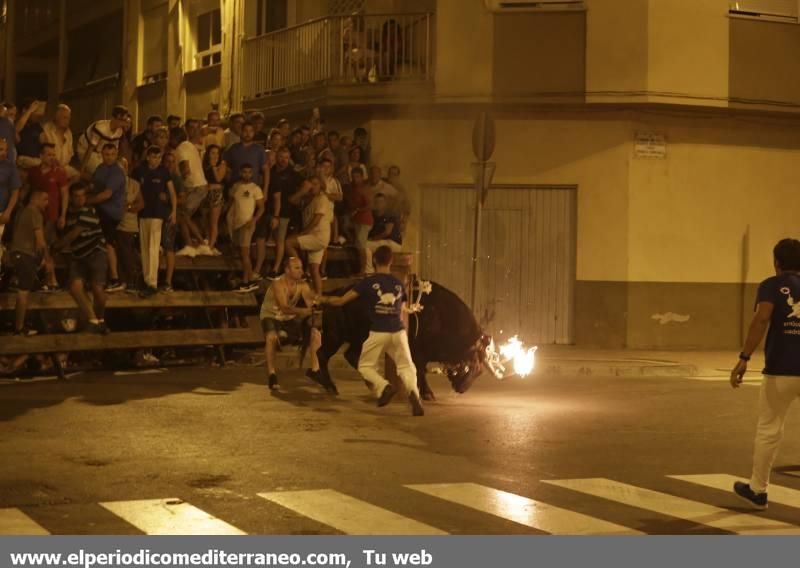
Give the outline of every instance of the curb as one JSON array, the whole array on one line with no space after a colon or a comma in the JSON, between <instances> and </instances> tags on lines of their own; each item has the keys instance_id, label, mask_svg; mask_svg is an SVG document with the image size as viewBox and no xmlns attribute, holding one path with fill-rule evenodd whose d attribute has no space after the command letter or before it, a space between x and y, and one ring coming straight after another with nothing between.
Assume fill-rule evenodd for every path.
<instances>
[{"instance_id":1,"label":"curb","mask_svg":"<svg viewBox=\"0 0 800 568\"><path fill-rule=\"evenodd\" d=\"M537 360L534 376L543 374L559 376L563 375L601 377L695 377L701 375L701 369L692 364L672 363L659 363L636 361L549 359L542 358ZM285 352L278 354L277 367L281 370L298 370L298 358L295 353ZM351 370L350 366L340 353L332 358L329 364L329 370Z\"/></svg>"},{"instance_id":2,"label":"curb","mask_svg":"<svg viewBox=\"0 0 800 568\"><path fill-rule=\"evenodd\" d=\"M695 365L687 364L645 364L634 362L595 361L555 360L543 360L539 359L534 374L591 376L598 377L693 377L699 375L699 369Z\"/></svg>"}]
</instances>

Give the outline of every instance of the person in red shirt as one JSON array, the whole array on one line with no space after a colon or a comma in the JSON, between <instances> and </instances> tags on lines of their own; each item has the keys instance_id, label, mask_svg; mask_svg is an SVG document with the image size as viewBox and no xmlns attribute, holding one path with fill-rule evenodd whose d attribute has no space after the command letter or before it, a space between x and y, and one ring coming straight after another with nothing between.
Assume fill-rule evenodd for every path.
<instances>
[{"instance_id":1,"label":"person in red shirt","mask_svg":"<svg viewBox=\"0 0 800 568\"><path fill-rule=\"evenodd\" d=\"M356 249L358 249L360 258L360 275L364 274L366 267L366 246L369 233L374 223L370 200L370 190L365 181L365 172L360 168L354 168L351 173L352 179L352 186L348 198L348 207L354 228Z\"/></svg>"},{"instance_id":2,"label":"person in red shirt","mask_svg":"<svg viewBox=\"0 0 800 568\"><path fill-rule=\"evenodd\" d=\"M69 183L67 173L59 163L56 156L55 147L52 143L43 143L41 151L41 165L28 170L28 179L32 191L43 191L47 193L49 198L47 208L45 212L45 236L48 247L56 240L58 231L64 228L69 201ZM47 290L59 288L55 275L54 261L48 250L45 254L45 265L47 273Z\"/></svg>"}]
</instances>

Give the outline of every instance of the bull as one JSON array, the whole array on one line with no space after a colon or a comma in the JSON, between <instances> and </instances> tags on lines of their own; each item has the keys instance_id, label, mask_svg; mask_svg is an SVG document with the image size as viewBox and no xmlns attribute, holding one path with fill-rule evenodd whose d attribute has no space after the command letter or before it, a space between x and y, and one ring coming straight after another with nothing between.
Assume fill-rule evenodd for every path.
<instances>
[{"instance_id":1,"label":"bull","mask_svg":"<svg viewBox=\"0 0 800 568\"><path fill-rule=\"evenodd\" d=\"M419 392L424 400L434 400L434 394L427 381L426 369L429 362L440 363L444 368L453 390L459 393L465 393L483 371L493 344L490 337L484 333L471 311L457 295L443 286L434 282L421 282L415 279L408 292L415 300L408 318L409 347L416 370ZM344 344L349 344L343 356L353 368L357 369L363 343L369 335L370 326L368 307L362 297L342 307L323 306L322 319L322 344L317 353L321 371L312 377L330 393L339 394L336 386L330 375L328 363ZM344 295L350 287L335 291L331 295Z\"/></svg>"}]
</instances>

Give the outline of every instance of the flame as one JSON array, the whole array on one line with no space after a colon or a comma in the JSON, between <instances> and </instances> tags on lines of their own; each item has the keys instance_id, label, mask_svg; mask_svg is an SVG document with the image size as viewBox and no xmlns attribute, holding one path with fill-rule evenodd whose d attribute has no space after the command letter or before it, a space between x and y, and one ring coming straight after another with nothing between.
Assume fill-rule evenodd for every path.
<instances>
[{"instance_id":1,"label":"flame","mask_svg":"<svg viewBox=\"0 0 800 568\"><path fill-rule=\"evenodd\" d=\"M524 378L533 372L535 365L535 358L536 346L526 348L521 340L515 335L499 348L499 353L495 348L493 340L487 350L487 360L492 371L498 379L506 377L506 364L511 363L514 373Z\"/></svg>"}]
</instances>

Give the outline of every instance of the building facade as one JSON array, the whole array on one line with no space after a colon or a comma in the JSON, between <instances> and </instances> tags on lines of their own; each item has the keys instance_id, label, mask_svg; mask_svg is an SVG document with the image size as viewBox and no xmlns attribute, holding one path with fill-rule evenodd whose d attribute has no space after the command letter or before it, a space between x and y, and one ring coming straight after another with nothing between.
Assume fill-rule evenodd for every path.
<instances>
[{"instance_id":1,"label":"building facade","mask_svg":"<svg viewBox=\"0 0 800 568\"><path fill-rule=\"evenodd\" d=\"M486 318L495 333L520 333L527 341L603 347L736 349L750 317L756 283L772 273L771 248L778 239L800 233L793 207L800 147L800 60L795 55L800 39L797 0L596 0L532 3L489 0L128 0L98 4L73 0L6 0L6 20L18 22L12 33L6 25L5 97L46 87L50 101L64 100L76 108L76 122L91 120L121 101L133 109L139 127L152 114L204 117L208 111L263 111L270 120L286 116L294 124L307 122L312 108L319 107L328 127L340 130L368 129L373 163L399 166L413 206L404 248L416 253L416 269L469 297L474 209L472 127L479 112L490 111L496 125L495 174L484 213L478 268L478 315ZM28 8L40 5L36 20Z\"/></svg>"}]
</instances>

